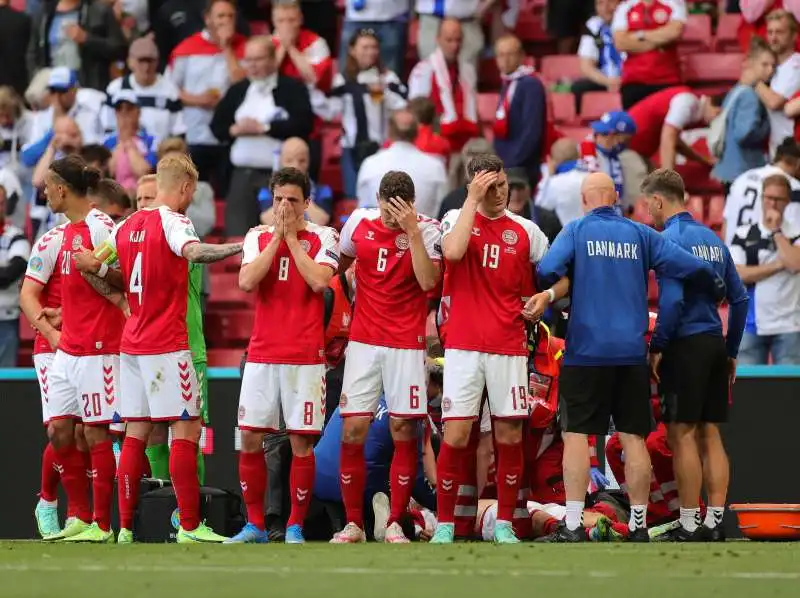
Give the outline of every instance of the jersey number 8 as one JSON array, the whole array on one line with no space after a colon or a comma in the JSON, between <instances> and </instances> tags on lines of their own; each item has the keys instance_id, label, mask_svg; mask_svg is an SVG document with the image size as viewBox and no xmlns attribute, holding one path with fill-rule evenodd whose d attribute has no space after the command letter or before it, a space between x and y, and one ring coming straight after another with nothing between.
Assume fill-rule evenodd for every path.
<instances>
[{"instance_id":1,"label":"jersey number 8","mask_svg":"<svg viewBox=\"0 0 800 598\"><path fill-rule=\"evenodd\" d=\"M282 257L279 259L278 270L278 281L288 281L289 265L289 257Z\"/></svg>"}]
</instances>

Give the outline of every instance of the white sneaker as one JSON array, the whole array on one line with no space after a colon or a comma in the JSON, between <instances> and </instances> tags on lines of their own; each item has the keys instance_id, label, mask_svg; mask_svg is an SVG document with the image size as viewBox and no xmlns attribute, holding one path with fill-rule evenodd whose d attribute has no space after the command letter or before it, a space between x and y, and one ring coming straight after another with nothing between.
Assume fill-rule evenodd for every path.
<instances>
[{"instance_id":1,"label":"white sneaker","mask_svg":"<svg viewBox=\"0 0 800 598\"><path fill-rule=\"evenodd\" d=\"M377 542L383 542L387 532L387 526L390 513L390 502L388 497L385 493L379 492L373 495L372 504L374 515L374 540Z\"/></svg>"},{"instance_id":2,"label":"white sneaker","mask_svg":"<svg viewBox=\"0 0 800 598\"><path fill-rule=\"evenodd\" d=\"M330 542L330 543L335 544L358 543L362 543L366 542L366 537L364 531L359 526L352 522L349 522L342 531L335 534Z\"/></svg>"},{"instance_id":3,"label":"white sneaker","mask_svg":"<svg viewBox=\"0 0 800 598\"><path fill-rule=\"evenodd\" d=\"M389 527L385 529L385 536L384 543L391 543L406 544L411 542L404 534L400 524L395 521Z\"/></svg>"}]
</instances>

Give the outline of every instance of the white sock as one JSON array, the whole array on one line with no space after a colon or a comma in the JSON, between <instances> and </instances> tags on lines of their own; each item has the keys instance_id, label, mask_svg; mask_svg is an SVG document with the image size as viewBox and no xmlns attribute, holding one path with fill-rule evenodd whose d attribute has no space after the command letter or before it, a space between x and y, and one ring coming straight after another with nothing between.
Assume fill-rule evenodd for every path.
<instances>
[{"instance_id":1,"label":"white sock","mask_svg":"<svg viewBox=\"0 0 800 598\"><path fill-rule=\"evenodd\" d=\"M647 505L631 505L631 516L629 522L629 530L634 531L638 529L646 529L646 523Z\"/></svg>"},{"instance_id":2,"label":"white sock","mask_svg":"<svg viewBox=\"0 0 800 598\"><path fill-rule=\"evenodd\" d=\"M40 497L39 502L42 504L49 507L57 507L58 503L58 501L57 500L53 501L48 501L41 498Z\"/></svg>"},{"instance_id":3,"label":"white sock","mask_svg":"<svg viewBox=\"0 0 800 598\"><path fill-rule=\"evenodd\" d=\"M711 529L715 528L722 523L724 515L725 507L707 507L706 516L704 522L704 526Z\"/></svg>"},{"instance_id":4,"label":"white sock","mask_svg":"<svg viewBox=\"0 0 800 598\"><path fill-rule=\"evenodd\" d=\"M584 501L566 501L566 515L565 520L567 529L573 531L579 528L583 523L583 519Z\"/></svg>"},{"instance_id":5,"label":"white sock","mask_svg":"<svg viewBox=\"0 0 800 598\"><path fill-rule=\"evenodd\" d=\"M687 532L694 532L700 525L700 508L686 508L680 507L680 524Z\"/></svg>"}]
</instances>

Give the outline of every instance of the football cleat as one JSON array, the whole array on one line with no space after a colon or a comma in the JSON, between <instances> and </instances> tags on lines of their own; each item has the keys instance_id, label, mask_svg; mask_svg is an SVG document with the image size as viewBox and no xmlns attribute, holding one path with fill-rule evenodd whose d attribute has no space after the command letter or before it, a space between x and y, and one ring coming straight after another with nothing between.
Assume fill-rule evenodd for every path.
<instances>
[{"instance_id":1,"label":"football cleat","mask_svg":"<svg viewBox=\"0 0 800 598\"><path fill-rule=\"evenodd\" d=\"M650 543L650 537L647 528L637 528L637 529L630 531L627 540L628 542L639 543Z\"/></svg>"},{"instance_id":2,"label":"football cleat","mask_svg":"<svg viewBox=\"0 0 800 598\"><path fill-rule=\"evenodd\" d=\"M355 522L349 522L344 529L334 535L330 543L333 544L360 543L366 542L366 537L364 532Z\"/></svg>"},{"instance_id":3,"label":"football cleat","mask_svg":"<svg viewBox=\"0 0 800 598\"><path fill-rule=\"evenodd\" d=\"M65 523L64 529L56 535L43 538L47 541L59 541L80 534L90 527L90 524L81 520L76 517L70 517Z\"/></svg>"},{"instance_id":4,"label":"football cleat","mask_svg":"<svg viewBox=\"0 0 800 598\"><path fill-rule=\"evenodd\" d=\"M62 542L79 543L94 543L98 544L113 543L115 538L112 530L105 531L100 528L96 521L94 522L80 533L63 539Z\"/></svg>"},{"instance_id":5,"label":"football cleat","mask_svg":"<svg viewBox=\"0 0 800 598\"><path fill-rule=\"evenodd\" d=\"M269 541L267 531L259 529L255 524L247 523L238 534L223 541L224 544L251 543L268 543Z\"/></svg>"},{"instance_id":6,"label":"football cleat","mask_svg":"<svg viewBox=\"0 0 800 598\"><path fill-rule=\"evenodd\" d=\"M43 539L47 539L51 536L56 536L61 532L61 528L58 516L57 505L48 503L40 499L37 504L34 512L38 530Z\"/></svg>"},{"instance_id":7,"label":"football cleat","mask_svg":"<svg viewBox=\"0 0 800 598\"><path fill-rule=\"evenodd\" d=\"M438 523L434 534L430 541L431 544L452 544L454 541L455 532L454 531L454 523Z\"/></svg>"},{"instance_id":8,"label":"football cleat","mask_svg":"<svg viewBox=\"0 0 800 598\"><path fill-rule=\"evenodd\" d=\"M302 527L298 523L287 527L285 535L285 544L304 544L305 540Z\"/></svg>"},{"instance_id":9,"label":"football cleat","mask_svg":"<svg viewBox=\"0 0 800 598\"><path fill-rule=\"evenodd\" d=\"M411 542L405 535L399 523L395 521L385 529L384 527L383 541L386 543L406 544Z\"/></svg>"},{"instance_id":10,"label":"football cleat","mask_svg":"<svg viewBox=\"0 0 800 598\"><path fill-rule=\"evenodd\" d=\"M205 522L201 522L199 526L195 530L187 531L180 527L176 538L177 543L222 543L229 538L227 538L216 533L209 527L205 525Z\"/></svg>"},{"instance_id":11,"label":"football cleat","mask_svg":"<svg viewBox=\"0 0 800 598\"><path fill-rule=\"evenodd\" d=\"M648 532L651 540L655 542L670 541L669 533L678 527L680 527L680 520L675 520L670 522L650 528Z\"/></svg>"},{"instance_id":12,"label":"football cleat","mask_svg":"<svg viewBox=\"0 0 800 598\"><path fill-rule=\"evenodd\" d=\"M378 492L373 497L372 504L374 515L374 540L377 542L383 542L387 532L387 528L390 511L390 502L388 496L382 492Z\"/></svg>"},{"instance_id":13,"label":"football cleat","mask_svg":"<svg viewBox=\"0 0 800 598\"><path fill-rule=\"evenodd\" d=\"M537 538L533 541L540 543L576 543L585 542L587 539L585 527L581 526L574 530L569 530L564 521L560 522L556 531L548 535Z\"/></svg>"},{"instance_id":14,"label":"football cleat","mask_svg":"<svg viewBox=\"0 0 800 598\"><path fill-rule=\"evenodd\" d=\"M494 543L499 545L502 544L517 544L521 542L517 537L510 522L497 522L495 525L493 539Z\"/></svg>"},{"instance_id":15,"label":"football cleat","mask_svg":"<svg viewBox=\"0 0 800 598\"><path fill-rule=\"evenodd\" d=\"M726 538L725 531L721 525L718 525L712 529L704 525L699 528L700 541L705 542L725 542Z\"/></svg>"},{"instance_id":16,"label":"football cleat","mask_svg":"<svg viewBox=\"0 0 800 598\"><path fill-rule=\"evenodd\" d=\"M120 528L117 538L117 544L132 544L134 541L132 531L124 528Z\"/></svg>"}]
</instances>

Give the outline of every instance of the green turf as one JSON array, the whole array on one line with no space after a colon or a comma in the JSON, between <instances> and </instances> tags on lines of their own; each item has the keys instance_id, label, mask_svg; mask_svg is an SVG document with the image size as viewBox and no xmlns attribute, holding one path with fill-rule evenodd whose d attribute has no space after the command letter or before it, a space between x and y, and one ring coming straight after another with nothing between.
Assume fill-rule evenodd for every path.
<instances>
[{"instance_id":1,"label":"green turf","mask_svg":"<svg viewBox=\"0 0 800 598\"><path fill-rule=\"evenodd\" d=\"M800 544L771 544L732 542L722 545L627 545L525 545L505 547L474 543L451 546L407 545L330 546L326 544L219 546L137 545L125 546L49 545L32 542L0 542L0 597L81 596L130 597L157 596L200 598L215 596L246 596L338 598L361 596L413 598L479 596L487 598L505 598L513 596L567 597L706 598L761 598L773 596L800 597Z\"/></svg>"}]
</instances>

